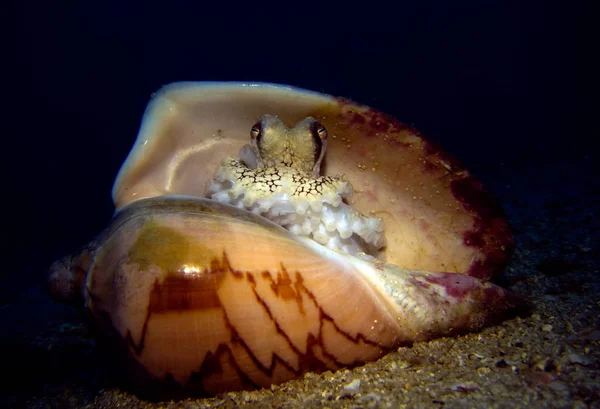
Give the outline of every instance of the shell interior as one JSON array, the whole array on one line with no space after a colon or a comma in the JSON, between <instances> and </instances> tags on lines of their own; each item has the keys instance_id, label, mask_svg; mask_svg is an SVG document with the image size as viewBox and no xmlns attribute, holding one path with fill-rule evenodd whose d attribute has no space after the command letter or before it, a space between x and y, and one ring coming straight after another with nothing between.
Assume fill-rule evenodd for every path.
<instances>
[{"instance_id":1,"label":"shell interior","mask_svg":"<svg viewBox=\"0 0 600 409\"><path fill-rule=\"evenodd\" d=\"M251 126L264 114L276 114L289 126L308 116L312 116L326 126L330 141L320 173L327 175L345 175L353 185L354 193L348 204L367 215L381 217L384 221L387 247L381 258L404 268L463 273L485 279L501 271L512 251L512 236L502 211L488 192L455 160L426 139L416 130L379 111L344 99L306 90L273 84L211 83L182 82L169 84L156 93L147 107L137 139L115 182L112 194L117 209L137 199L170 194L202 196L207 181L214 176L215 169L228 156L237 156L240 148L248 142Z\"/></svg>"}]
</instances>

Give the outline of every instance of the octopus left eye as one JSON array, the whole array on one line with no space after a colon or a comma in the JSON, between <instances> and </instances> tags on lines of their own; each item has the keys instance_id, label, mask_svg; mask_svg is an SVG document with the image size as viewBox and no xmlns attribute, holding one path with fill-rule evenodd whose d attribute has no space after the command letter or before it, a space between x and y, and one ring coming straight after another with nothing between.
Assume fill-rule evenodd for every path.
<instances>
[{"instance_id":1,"label":"octopus left eye","mask_svg":"<svg viewBox=\"0 0 600 409\"><path fill-rule=\"evenodd\" d=\"M251 132L251 138L254 139L258 139L259 135L260 137L262 125L260 121L259 121L252 127Z\"/></svg>"}]
</instances>

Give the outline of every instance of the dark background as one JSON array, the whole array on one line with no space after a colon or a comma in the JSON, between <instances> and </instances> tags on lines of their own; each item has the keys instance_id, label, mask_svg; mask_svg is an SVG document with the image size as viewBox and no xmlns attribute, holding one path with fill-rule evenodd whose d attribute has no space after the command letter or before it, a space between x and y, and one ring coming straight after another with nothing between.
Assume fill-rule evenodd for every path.
<instances>
[{"instance_id":1,"label":"dark background","mask_svg":"<svg viewBox=\"0 0 600 409\"><path fill-rule=\"evenodd\" d=\"M44 293L45 276L51 261L82 246L108 224L113 209L110 197L112 182L135 139L142 114L152 92L172 81L228 80L278 82L347 97L383 111L414 126L463 161L500 198L505 188L523 189L523 200L537 200L527 193L532 185L570 178L571 192L556 192L557 196L572 194L597 179L595 143L599 128L590 121L599 108L590 80L598 71L590 65L599 52L593 33L591 3L573 2L476 1L399 1L392 7L373 2L345 3L336 6L325 3L283 2L271 6L222 2L208 6L202 2L26 2L11 4L10 17L15 26L4 39L5 113L9 131L3 135L4 199L5 268L0 281L0 314L6 334L15 331L21 336L33 336L51 316L54 305ZM27 308L32 314L17 314Z\"/></svg>"}]
</instances>

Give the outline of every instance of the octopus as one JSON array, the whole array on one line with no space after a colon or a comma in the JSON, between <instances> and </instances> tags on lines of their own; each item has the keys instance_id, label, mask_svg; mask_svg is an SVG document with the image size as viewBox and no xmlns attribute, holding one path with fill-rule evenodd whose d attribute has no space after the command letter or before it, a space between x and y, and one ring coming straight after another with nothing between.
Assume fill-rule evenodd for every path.
<instances>
[{"instance_id":1,"label":"octopus","mask_svg":"<svg viewBox=\"0 0 600 409\"><path fill-rule=\"evenodd\" d=\"M379 218L368 217L350 207L346 201L352 196L353 186L344 176L322 176L319 171L327 148L328 134L326 128L313 117L307 117L291 128L286 127L282 120L273 115L263 115L250 131L250 144L243 147L238 158L227 157L217 171L215 178L207 183L206 195L214 200L251 211L279 224L298 236L305 236L329 248L351 254L364 256L376 254L385 244L383 221Z\"/></svg>"}]
</instances>

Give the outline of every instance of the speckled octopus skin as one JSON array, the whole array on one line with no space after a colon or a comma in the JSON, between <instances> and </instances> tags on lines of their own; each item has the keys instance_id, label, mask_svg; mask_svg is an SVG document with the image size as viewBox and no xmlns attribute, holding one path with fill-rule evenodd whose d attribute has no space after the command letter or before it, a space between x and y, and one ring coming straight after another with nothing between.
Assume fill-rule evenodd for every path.
<instances>
[{"instance_id":1,"label":"speckled octopus skin","mask_svg":"<svg viewBox=\"0 0 600 409\"><path fill-rule=\"evenodd\" d=\"M315 206L319 203L341 204L343 198L352 190L348 181L343 180L339 177L321 176L314 178L304 176L292 167L273 167L258 169L249 169L245 163L237 159L230 158L225 161L218 171L217 180L234 180L233 187L229 190L231 197L238 197L245 194L244 201L250 204L255 202L259 199L285 192L289 195L293 201L306 200L308 206Z\"/></svg>"},{"instance_id":2,"label":"speckled octopus skin","mask_svg":"<svg viewBox=\"0 0 600 409\"><path fill-rule=\"evenodd\" d=\"M352 254L370 253L369 249L379 250L384 244L384 228L381 218L369 218L342 202L352 197L352 184L342 176L320 176L320 165L325 153L328 139L326 128L312 117L305 118L289 130L277 116L265 115L252 128L250 145L245 146L241 152L242 159L227 158L218 168L215 178L207 184L206 195L215 200L254 212L285 227L295 234L308 237L327 247Z\"/></svg>"},{"instance_id":3,"label":"speckled octopus skin","mask_svg":"<svg viewBox=\"0 0 600 409\"><path fill-rule=\"evenodd\" d=\"M157 400L189 395L209 395L225 391L266 387L313 372L356 366L378 358L401 345L476 330L513 314L523 302L502 288L484 281L503 267L513 245L509 229L497 204L473 177L446 154L407 127L375 110L320 94L269 85L209 84L184 83L167 86L149 105L136 143L115 182L112 195L117 210L108 228L77 254L57 261L50 267L49 290L58 301L84 303L103 344L113 347L115 362L122 364L125 373L140 396ZM365 220L383 218L387 243L381 258L366 260L328 248L285 229L252 212L203 197L205 182L210 182L227 156L224 167L244 178L267 177L267 172L289 172L292 183L298 175L309 180L332 180L343 193L352 181L355 191L349 202ZM318 127L310 134L315 143L272 155L279 146L256 144L254 159L242 150L239 160L235 158L256 121L276 107L283 122L293 124L310 117L327 127L329 133L326 166L321 166L326 145ZM373 161L369 173L361 167L367 160ZM345 194L337 192L334 196L341 201Z\"/></svg>"}]
</instances>

